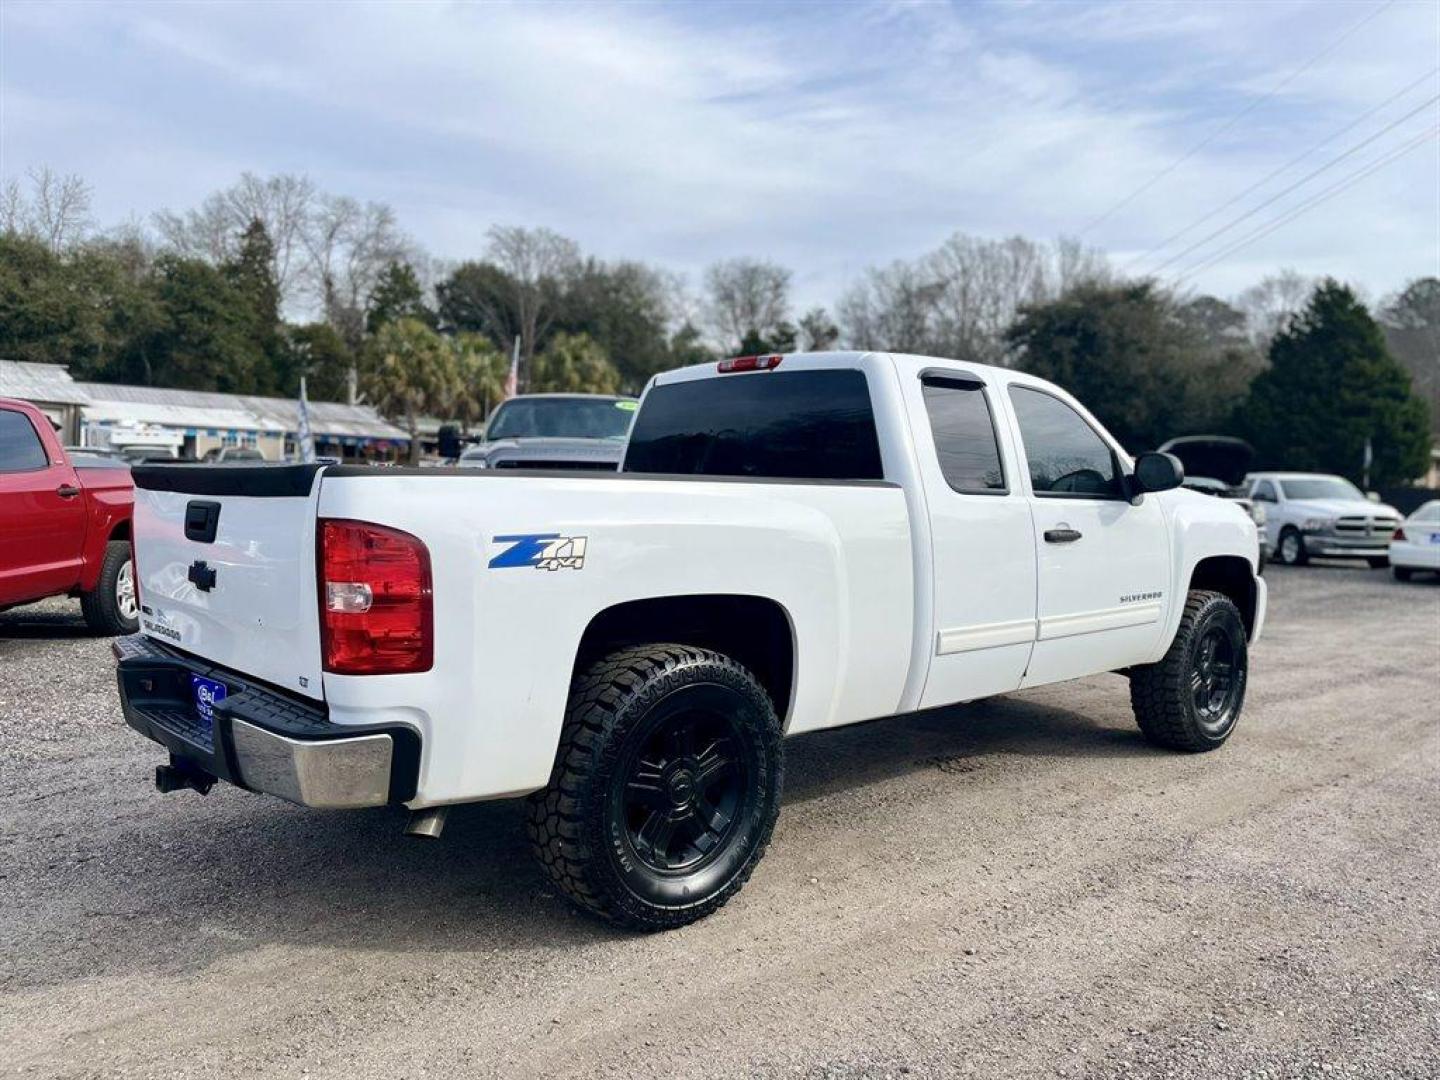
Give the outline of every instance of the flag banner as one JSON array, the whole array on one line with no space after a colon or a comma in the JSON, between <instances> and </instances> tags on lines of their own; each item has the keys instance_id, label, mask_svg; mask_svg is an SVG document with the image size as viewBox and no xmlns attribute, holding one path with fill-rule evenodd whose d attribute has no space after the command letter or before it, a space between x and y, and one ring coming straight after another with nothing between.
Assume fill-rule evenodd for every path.
<instances>
[{"instance_id":1,"label":"flag banner","mask_svg":"<svg viewBox=\"0 0 1440 1080\"><path fill-rule=\"evenodd\" d=\"M298 408L298 435L297 442L301 463L313 463L316 459L315 447L308 414L308 406L305 377L302 375Z\"/></svg>"},{"instance_id":2,"label":"flag banner","mask_svg":"<svg viewBox=\"0 0 1440 1080\"><path fill-rule=\"evenodd\" d=\"M520 339L517 335L514 341L511 363L504 385L503 398L507 400L518 395L518 372L520 353Z\"/></svg>"}]
</instances>

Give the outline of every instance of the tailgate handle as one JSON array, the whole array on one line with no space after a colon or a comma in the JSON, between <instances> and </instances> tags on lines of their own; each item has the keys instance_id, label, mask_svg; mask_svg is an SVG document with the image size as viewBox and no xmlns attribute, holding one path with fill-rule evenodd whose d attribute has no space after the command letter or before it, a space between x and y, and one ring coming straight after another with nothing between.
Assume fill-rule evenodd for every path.
<instances>
[{"instance_id":1,"label":"tailgate handle","mask_svg":"<svg viewBox=\"0 0 1440 1080\"><path fill-rule=\"evenodd\" d=\"M221 504L215 501L193 500L186 505L184 533L187 539L201 543L213 543L217 533Z\"/></svg>"}]
</instances>

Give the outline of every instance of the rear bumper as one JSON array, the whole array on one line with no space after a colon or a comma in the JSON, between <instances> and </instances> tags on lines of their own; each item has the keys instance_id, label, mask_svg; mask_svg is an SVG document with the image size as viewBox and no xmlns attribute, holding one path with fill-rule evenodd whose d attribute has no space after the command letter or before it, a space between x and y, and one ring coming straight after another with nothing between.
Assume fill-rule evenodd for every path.
<instances>
[{"instance_id":1,"label":"rear bumper","mask_svg":"<svg viewBox=\"0 0 1440 1080\"><path fill-rule=\"evenodd\" d=\"M308 807L351 808L403 803L415 796L421 742L417 733L407 727L338 725L330 722L323 704L286 695L230 670L218 668L139 634L114 640L120 698L127 723L194 767L247 789L268 793ZM213 706L214 725L208 732L194 712L191 675L224 683L228 695Z\"/></svg>"},{"instance_id":2,"label":"rear bumper","mask_svg":"<svg viewBox=\"0 0 1440 1080\"><path fill-rule=\"evenodd\" d=\"M1424 545L1405 542L1395 542L1388 548L1391 564L1405 568L1440 570L1440 544L1428 544Z\"/></svg>"}]
</instances>

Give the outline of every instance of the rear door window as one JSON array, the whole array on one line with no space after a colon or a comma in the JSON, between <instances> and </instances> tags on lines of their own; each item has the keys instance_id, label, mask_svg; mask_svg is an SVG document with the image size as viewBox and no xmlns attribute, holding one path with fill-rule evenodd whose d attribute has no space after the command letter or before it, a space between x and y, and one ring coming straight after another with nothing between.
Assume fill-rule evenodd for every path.
<instances>
[{"instance_id":1,"label":"rear door window","mask_svg":"<svg viewBox=\"0 0 1440 1080\"><path fill-rule=\"evenodd\" d=\"M1013 385L1010 390L1028 463L1032 487L1037 496L1064 498L1123 498L1118 462L1111 448L1080 414L1058 398L1039 390Z\"/></svg>"},{"instance_id":2,"label":"rear door window","mask_svg":"<svg viewBox=\"0 0 1440 1080\"><path fill-rule=\"evenodd\" d=\"M957 492L969 494L1003 494L1007 490L997 436L983 384L966 380L927 376L922 379L922 391L940 468L949 486Z\"/></svg>"},{"instance_id":3,"label":"rear door window","mask_svg":"<svg viewBox=\"0 0 1440 1080\"><path fill-rule=\"evenodd\" d=\"M884 479L871 399L865 377L860 370L824 370L740 374L675 382L652 387L636 417L623 466L625 472L801 479L862 480Z\"/></svg>"},{"instance_id":4,"label":"rear door window","mask_svg":"<svg viewBox=\"0 0 1440 1080\"><path fill-rule=\"evenodd\" d=\"M12 410L0 410L0 472L12 472L31 471L47 468L49 464L48 458L38 435L27 416Z\"/></svg>"}]
</instances>

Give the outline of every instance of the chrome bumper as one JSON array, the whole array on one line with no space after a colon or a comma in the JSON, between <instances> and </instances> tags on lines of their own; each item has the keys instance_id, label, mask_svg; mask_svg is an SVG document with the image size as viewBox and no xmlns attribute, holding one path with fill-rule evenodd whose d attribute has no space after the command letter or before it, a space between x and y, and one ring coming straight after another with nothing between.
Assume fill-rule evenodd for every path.
<instances>
[{"instance_id":1,"label":"chrome bumper","mask_svg":"<svg viewBox=\"0 0 1440 1080\"><path fill-rule=\"evenodd\" d=\"M1330 557L1370 557L1387 554L1389 547L1389 535L1372 537L1348 536L1341 537L1330 533L1307 532L1303 534L1306 553L1311 556Z\"/></svg>"},{"instance_id":2,"label":"chrome bumper","mask_svg":"<svg viewBox=\"0 0 1440 1080\"><path fill-rule=\"evenodd\" d=\"M293 697L140 635L115 639L113 648L118 661L117 677L126 723L170 751L172 760L248 789L316 808L360 808L402 803L415 797L421 740L415 731L401 726L360 726L331 724L322 702ZM192 697L192 674L225 684L228 695L213 704L213 723L207 724L197 716Z\"/></svg>"},{"instance_id":3,"label":"chrome bumper","mask_svg":"<svg viewBox=\"0 0 1440 1080\"><path fill-rule=\"evenodd\" d=\"M299 741L235 718L231 727L235 760L241 782L248 788L277 796L302 805L319 808L357 808L386 805L388 799L394 742L389 734L375 734L318 741Z\"/></svg>"}]
</instances>

